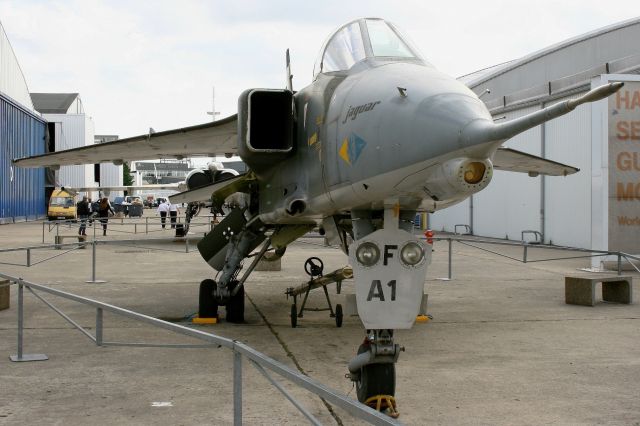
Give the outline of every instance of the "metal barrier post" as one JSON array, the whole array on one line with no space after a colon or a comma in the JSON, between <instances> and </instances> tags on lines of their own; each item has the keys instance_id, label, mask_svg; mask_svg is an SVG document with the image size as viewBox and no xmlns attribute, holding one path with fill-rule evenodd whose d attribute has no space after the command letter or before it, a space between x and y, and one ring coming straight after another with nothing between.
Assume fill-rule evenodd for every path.
<instances>
[{"instance_id":1,"label":"metal barrier post","mask_svg":"<svg viewBox=\"0 0 640 426\"><path fill-rule=\"evenodd\" d=\"M26 251L27 257L27 265L25 266L30 267L31 265L31 249L29 248L28 247Z\"/></svg>"},{"instance_id":2,"label":"metal barrier post","mask_svg":"<svg viewBox=\"0 0 640 426\"><path fill-rule=\"evenodd\" d=\"M96 345L98 346L102 346L103 340L103 309L101 308L97 308L96 315Z\"/></svg>"},{"instance_id":3,"label":"metal barrier post","mask_svg":"<svg viewBox=\"0 0 640 426\"><path fill-rule=\"evenodd\" d=\"M233 354L234 356L233 378L234 412L234 426L242 426L242 355L234 350Z\"/></svg>"},{"instance_id":4,"label":"metal barrier post","mask_svg":"<svg viewBox=\"0 0 640 426\"><path fill-rule=\"evenodd\" d=\"M622 275L622 269L621 258L621 254L622 253L618 252L617 257L617 274L618 276Z\"/></svg>"},{"instance_id":5,"label":"metal barrier post","mask_svg":"<svg viewBox=\"0 0 640 426\"><path fill-rule=\"evenodd\" d=\"M134 226L134 234L137 234L137 223L135 223Z\"/></svg>"},{"instance_id":6,"label":"metal barrier post","mask_svg":"<svg viewBox=\"0 0 640 426\"><path fill-rule=\"evenodd\" d=\"M528 247L525 243L524 248L523 259L523 263L527 263L527 257Z\"/></svg>"},{"instance_id":7,"label":"metal barrier post","mask_svg":"<svg viewBox=\"0 0 640 426\"><path fill-rule=\"evenodd\" d=\"M31 354L23 355L23 347L24 311L24 284L19 279L18 283L18 342L17 355L11 355L10 360L14 362L23 362L47 360L49 358L44 354Z\"/></svg>"},{"instance_id":8,"label":"metal barrier post","mask_svg":"<svg viewBox=\"0 0 640 426\"><path fill-rule=\"evenodd\" d=\"M23 315L24 291L24 287L22 283L18 283L18 346L17 361L21 361L23 357L23 321L24 323Z\"/></svg>"},{"instance_id":9,"label":"metal barrier post","mask_svg":"<svg viewBox=\"0 0 640 426\"><path fill-rule=\"evenodd\" d=\"M448 279L451 280L452 278L452 240L450 237L448 243L449 243L448 250Z\"/></svg>"},{"instance_id":10,"label":"metal barrier post","mask_svg":"<svg viewBox=\"0 0 640 426\"><path fill-rule=\"evenodd\" d=\"M42 244L46 243L45 242L45 221L43 221L42 232Z\"/></svg>"},{"instance_id":11,"label":"metal barrier post","mask_svg":"<svg viewBox=\"0 0 640 426\"><path fill-rule=\"evenodd\" d=\"M187 238L185 238L185 241L186 253L189 253L189 239Z\"/></svg>"},{"instance_id":12,"label":"metal barrier post","mask_svg":"<svg viewBox=\"0 0 640 426\"><path fill-rule=\"evenodd\" d=\"M148 234L148 219L150 218L146 217L145 218L145 234Z\"/></svg>"},{"instance_id":13,"label":"metal barrier post","mask_svg":"<svg viewBox=\"0 0 640 426\"><path fill-rule=\"evenodd\" d=\"M103 280L96 280L96 250L97 242L94 237L94 239L92 243L92 279L84 282L88 283L104 283L107 281ZM94 231L95 233L95 228Z\"/></svg>"}]
</instances>

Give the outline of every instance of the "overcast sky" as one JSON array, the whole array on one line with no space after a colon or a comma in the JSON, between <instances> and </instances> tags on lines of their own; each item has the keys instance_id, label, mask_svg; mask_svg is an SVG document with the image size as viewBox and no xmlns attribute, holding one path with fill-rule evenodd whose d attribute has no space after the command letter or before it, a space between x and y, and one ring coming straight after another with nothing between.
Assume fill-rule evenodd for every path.
<instances>
[{"instance_id":1,"label":"overcast sky","mask_svg":"<svg viewBox=\"0 0 640 426\"><path fill-rule=\"evenodd\" d=\"M238 95L244 90L253 87L282 88L285 84L285 50L290 47L295 90L311 83L314 61L324 40L335 28L352 19L367 16L381 17L392 21L411 39L425 57L439 69L456 77L522 56L575 36L640 15L639 0L599 1L586 0L542 1L452 1L448 2L369 0L365 1L327 0L316 2L272 0L182 1L84 0L55 1L0 0L0 18L20 64L31 92L79 92L87 114L94 118L96 134L115 134L125 137L146 133L151 126L157 131L203 123L210 120L213 85L216 93L216 110L224 117L235 113Z\"/></svg>"}]
</instances>

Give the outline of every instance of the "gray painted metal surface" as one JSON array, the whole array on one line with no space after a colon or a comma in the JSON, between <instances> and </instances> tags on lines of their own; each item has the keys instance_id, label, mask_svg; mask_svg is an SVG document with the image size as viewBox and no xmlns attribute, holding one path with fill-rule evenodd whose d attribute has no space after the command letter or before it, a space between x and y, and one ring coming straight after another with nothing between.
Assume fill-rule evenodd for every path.
<instances>
[{"instance_id":1,"label":"gray painted metal surface","mask_svg":"<svg viewBox=\"0 0 640 426\"><path fill-rule=\"evenodd\" d=\"M10 99L0 93L0 223L24 220L33 220L43 217L46 212L44 184L44 169L26 169L13 166L11 160L17 156L40 154L45 153L45 121Z\"/></svg>"}]
</instances>

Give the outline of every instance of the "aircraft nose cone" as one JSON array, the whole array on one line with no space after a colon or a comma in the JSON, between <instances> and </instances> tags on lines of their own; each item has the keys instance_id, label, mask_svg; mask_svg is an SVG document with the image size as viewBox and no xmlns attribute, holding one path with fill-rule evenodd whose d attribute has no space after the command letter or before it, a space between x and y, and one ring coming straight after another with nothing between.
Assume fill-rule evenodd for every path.
<instances>
[{"instance_id":1,"label":"aircraft nose cone","mask_svg":"<svg viewBox=\"0 0 640 426\"><path fill-rule=\"evenodd\" d=\"M476 97L463 93L441 93L429 97L423 100L418 110L418 119L422 130L431 143L446 145L448 151L458 148L462 149L476 142L474 138L469 137L469 129L475 128L479 126L491 125L492 118L482 101Z\"/></svg>"}]
</instances>

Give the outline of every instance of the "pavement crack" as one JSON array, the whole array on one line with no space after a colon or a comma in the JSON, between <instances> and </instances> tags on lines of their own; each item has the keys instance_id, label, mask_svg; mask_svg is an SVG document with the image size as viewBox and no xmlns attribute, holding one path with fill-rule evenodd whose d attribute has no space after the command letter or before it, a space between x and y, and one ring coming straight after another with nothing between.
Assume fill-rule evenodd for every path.
<instances>
[{"instance_id":1,"label":"pavement crack","mask_svg":"<svg viewBox=\"0 0 640 426\"><path fill-rule=\"evenodd\" d=\"M245 291L245 295L254 308L264 321L270 331L284 350L287 355L293 362L299 372L307 376L309 376L303 368L295 356L288 347L286 343L275 329L271 323L249 295ZM344 424L341 419L330 404L323 398L319 397L331 415L339 426L343 426Z\"/></svg>"}]
</instances>

